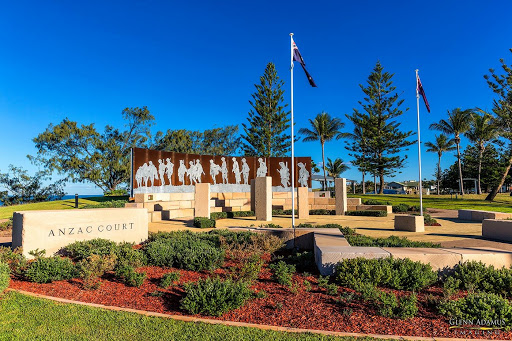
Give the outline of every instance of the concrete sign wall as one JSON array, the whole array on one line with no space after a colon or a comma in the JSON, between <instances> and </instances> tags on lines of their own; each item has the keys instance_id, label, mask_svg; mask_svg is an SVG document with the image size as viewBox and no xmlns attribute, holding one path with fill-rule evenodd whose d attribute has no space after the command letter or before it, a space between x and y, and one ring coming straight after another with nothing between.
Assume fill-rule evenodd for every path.
<instances>
[{"instance_id":1,"label":"concrete sign wall","mask_svg":"<svg viewBox=\"0 0 512 341\"><path fill-rule=\"evenodd\" d=\"M250 192L250 181L255 178L268 176L272 177L272 184L274 191L289 191L291 184L291 157L241 157L188 154L136 148L132 148L132 184L133 194L150 193L161 193L194 192L194 184L199 183L211 183L211 192L221 193L230 192ZM295 157L295 187L311 187L311 157Z\"/></svg>"},{"instance_id":2,"label":"concrete sign wall","mask_svg":"<svg viewBox=\"0 0 512 341\"><path fill-rule=\"evenodd\" d=\"M15 212L13 216L12 248L22 247L24 256L30 257L28 253L34 249L45 250L48 257L58 251L63 247L76 241L87 240L98 238L108 239L117 242L127 242L140 243L148 238L148 221L147 208L105 208L103 209L88 209L37 211L25 211Z\"/></svg>"}]
</instances>

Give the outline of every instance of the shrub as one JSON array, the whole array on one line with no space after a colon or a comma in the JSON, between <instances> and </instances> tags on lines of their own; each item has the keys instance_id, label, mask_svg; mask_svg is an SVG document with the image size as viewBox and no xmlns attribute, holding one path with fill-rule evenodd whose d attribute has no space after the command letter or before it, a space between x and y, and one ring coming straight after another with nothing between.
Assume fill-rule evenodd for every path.
<instances>
[{"instance_id":1,"label":"shrub","mask_svg":"<svg viewBox=\"0 0 512 341\"><path fill-rule=\"evenodd\" d=\"M303 272L315 267L315 260L313 251L306 251L302 252L297 252L287 257L287 262L295 265L298 271Z\"/></svg>"},{"instance_id":2,"label":"shrub","mask_svg":"<svg viewBox=\"0 0 512 341\"><path fill-rule=\"evenodd\" d=\"M473 289L508 296L512 296L512 269L506 268L497 269L492 266L487 266L481 262L472 261L456 265L453 275L454 280L458 280L459 286L454 286L455 289L459 288L460 286L465 289ZM446 277L446 281L450 280Z\"/></svg>"},{"instance_id":3,"label":"shrub","mask_svg":"<svg viewBox=\"0 0 512 341\"><path fill-rule=\"evenodd\" d=\"M8 264L10 268L12 273L16 275L22 275L24 272L28 264L27 260L23 254L21 248L17 248L13 251L10 247L0 247L0 262Z\"/></svg>"},{"instance_id":4,"label":"shrub","mask_svg":"<svg viewBox=\"0 0 512 341\"><path fill-rule=\"evenodd\" d=\"M401 203L397 205L393 205L392 208L393 213L404 213L409 211L410 207L409 205L402 203Z\"/></svg>"},{"instance_id":5,"label":"shrub","mask_svg":"<svg viewBox=\"0 0 512 341\"><path fill-rule=\"evenodd\" d=\"M229 279L224 281L217 279L205 278L207 279L201 279L194 283L188 283L184 285L185 295L181 302L181 308L192 314L201 314L206 315L219 316L226 312L240 307L250 298L252 294L247 283L241 282L235 282Z\"/></svg>"},{"instance_id":6,"label":"shrub","mask_svg":"<svg viewBox=\"0 0 512 341\"><path fill-rule=\"evenodd\" d=\"M439 224L436 219L432 218L430 214L424 213L424 225L427 226L439 226Z\"/></svg>"},{"instance_id":7,"label":"shrub","mask_svg":"<svg viewBox=\"0 0 512 341\"><path fill-rule=\"evenodd\" d=\"M263 224L259 226L262 228L284 228L281 226L276 224L270 223L268 224Z\"/></svg>"},{"instance_id":8,"label":"shrub","mask_svg":"<svg viewBox=\"0 0 512 341\"><path fill-rule=\"evenodd\" d=\"M215 220L221 219L225 219L228 218L227 213L228 212L213 212L211 213L210 214L210 219Z\"/></svg>"},{"instance_id":9,"label":"shrub","mask_svg":"<svg viewBox=\"0 0 512 341\"><path fill-rule=\"evenodd\" d=\"M336 213L336 211L335 210L319 209L313 209L309 211L310 216L311 215L335 215Z\"/></svg>"},{"instance_id":10,"label":"shrub","mask_svg":"<svg viewBox=\"0 0 512 341\"><path fill-rule=\"evenodd\" d=\"M126 285L136 287L140 287L143 283L146 277L147 276L145 272L140 273L136 272L134 267L127 265L123 265L125 266L119 266L116 270L116 276L123 281Z\"/></svg>"},{"instance_id":11,"label":"shrub","mask_svg":"<svg viewBox=\"0 0 512 341\"><path fill-rule=\"evenodd\" d=\"M421 289L430 285L437 281L437 275L432 269L430 265L418 262L414 262L409 259L395 259L391 257L376 259L359 258L345 259L336 265L336 279L338 283L355 289L363 282L376 286L385 286L396 289L415 290Z\"/></svg>"},{"instance_id":12,"label":"shrub","mask_svg":"<svg viewBox=\"0 0 512 341\"><path fill-rule=\"evenodd\" d=\"M279 261L278 263L272 264L268 267L272 270L272 279L278 283L284 285L291 286L292 282L292 277L296 270L295 266L288 264L283 261Z\"/></svg>"},{"instance_id":13,"label":"shrub","mask_svg":"<svg viewBox=\"0 0 512 341\"><path fill-rule=\"evenodd\" d=\"M0 263L0 293L1 293L9 286L10 280L10 269L8 264L1 262Z\"/></svg>"},{"instance_id":14,"label":"shrub","mask_svg":"<svg viewBox=\"0 0 512 341\"><path fill-rule=\"evenodd\" d=\"M100 284L99 279L106 271L110 271L114 269L116 262L117 257L114 255L101 256L93 254L87 258L82 260L77 263L77 268L79 276L83 279L84 287L87 289L94 289L98 288Z\"/></svg>"},{"instance_id":15,"label":"shrub","mask_svg":"<svg viewBox=\"0 0 512 341\"><path fill-rule=\"evenodd\" d=\"M351 235L345 235L346 241L352 246L363 246L386 247L411 247L434 248L438 248L442 245L428 242L411 241L404 237L391 236L384 238L375 238L367 236L355 234Z\"/></svg>"},{"instance_id":16,"label":"shrub","mask_svg":"<svg viewBox=\"0 0 512 341\"><path fill-rule=\"evenodd\" d=\"M129 201L127 200L111 200L107 201L101 202L97 204L87 204L82 207L83 209L100 208L124 208L126 203Z\"/></svg>"},{"instance_id":17,"label":"shrub","mask_svg":"<svg viewBox=\"0 0 512 341\"><path fill-rule=\"evenodd\" d=\"M391 202L387 201L386 202L382 201L380 201L373 199L369 199L362 202L364 203L362 204L367 205L391 205Z\"/></svg>"},{"instance_id":18,"label":"shrub","mask_svg":"<svg viewBox=\"0 0 512 341\"><path fill-rule=\"evenodd\" d=\"M369 283L361 283L358 289L361 295L361 298L366 301L371 302L382 316L405 319L414 317L418 312L417 301L417 296L413 293L407 296L402 297L399 301L394 293L388 293L378 289L373 285Z\"/></svg>"},{"instance_id":19,"label":"shrub","mask_svg":"<svg viewBox=\"0 0 512 341\"><path fill-rule=\"evenodd\" d=\"M224 259L224 251L218 247L211 241L201 239L201 236L196 236L190 234L176 234L176 239L166 238L161 238L149 243L144 250L148 258L149 265L172 267L176 267L182 269L197 271L214 269L220 265Z\"/></svg>"},{"instance_id":20,"label":"shrub","mask_svg":"<svg viewBox=\"0 0 512 341\"><path fill-rule=\"evenodd\" d=\"M328 295L335 296L338 294L338 290L339 288L336 284L332 283L331 284L327 284L325 288L326 288L326 292Z\"/></svg>"},{"instance_id":21,"label":"shrub","mask_svg":"<svg viewBox=\"0 0 512 341\"><path fill-rule=\"evenodd\" d=\"M322 288L326 288L328 286L329 282L329 278L328 276L322 277L324 276L319 276L317 282L319 287Z\"/></svg>"},{"instance_id":22,"label":"shrub","mask_svg":"<svg viewBox=\"0 0 512 341\"><path fill-rule=\"evenodd\" d=\"M264 263L262 259L257 254L253 254L249 259L244 262L240 268L232 268L233 274L235 279L239 281L244 281L250 283L258 279L260 273Z\"/></svg>"},{"instance_id":23,"label":"shrub","mask_svg":"<svg viewBox=\"0 0 512 341\"><path fill-rule=\"evenodd\" d=\"M71 279L77 276L77 270L71 259L54 256L55 257L43 258L39 258L29 263L25 273L26 278L32 282L43 283L49 283L55 281Z\"/></svg>"},{"instance_id":24,"label":"shrub","mask_svg":"<svg viewBox=\"0 0 512 341\"><path fill-rule=\"evenodd\" d=\"M215 220L203 217L195 217L194 220L193 224L195 227L202 228L213 228L216 226L216 222Z\"/></svg>"},{"instance_id":25,"label":"shrub","mask_svg":"<svg viewBox=\"0 0 512 341\"><path fill-rule=\"evenodd\" d=\"M378 210L361 210L357 211L349 211L345 212L346 215L353 216L366 216L381 217L385 217L387 216L387 212L386 211Z\"/></svg>"},{"instance_id":26,"label":"shrub","mask_svg":"<svg viewBox=\"0 0 512 341\"><path fill-rule=\"evenodd\" d=\"M244 217L255 216L255 212L253 211L235 211L231 212L226 212L228 213L228 217Z\"/></svg>"},{"instance_id":27,"label":"shrub","mask_svg":"<svg viewBox=\"0 0 512 341\"><path fill-rule=\"evenodd\" d=\"M81 241L77 241L64 247L63 249L64 253L76 261L79 261L87 258L93 254L101 256L110 255L114 254L117 248L117 244L115 242L105 239L97 238L91 240Z\"/></svg>"},{"instance_id":28,"label":"shrub","mask_svg":"<svg viewBox=\"0 0 512 341\"><path fill-rule=\"evenodd\" d=\"M128 265L134 267L139 267L147 264L147 258L144 252L140 250L134 249L132 243L125 242L117 245L115 252L117 258L117 262L118 266L123 265Z\"/></svg>"},{"instance_id":29,"label":"shrub","mask_svg":"<svg viewBox=\"0 0 512 341\"><path fill-rule=\"evenodd\" d=\"M163 275L160 283L160 287L165 288L167 288L174 284L174 283L179 281L181 277L181 275L179 271L172 271L174 272L170 272Z\"/></svg>"},{"instance_id":30,"label":"shrub","mask_svg":"<svg viewBox=\"0 0 512 341\"><path fill-rule=\"evenodd\" d=\"M455 278L451 276L450 276L448 277L447 277L443 284L443 293L446 298L448 298L451 296L456 293L460 286L461 282L460 280Z\"/></svg>"},{"instance_id":31,"label":"shrub","mask_svg":"<svg viewBox=\"0 0 512 341\"><path fill-rule=\"evenodd\" d=\"M499 295L492 293L478 292L480 293L471 293L466 297L456 300L444 300L438 305L439 312L443 315L459 319L487 321L499 321L504 320L506 325L512 324L512 305L504 298Z\"/></svg>"},{"instance_id":32,"label":"shrub","mask_svg":"<svg viewBox=\"0 0 512 341\"><path fill-rule=\"evenodd\" d=\"M420 205L412 205L414 206L410 206L409 211L414 212L420 212ZM427 208L423 206L423 212L427 212Z\"/></svg>"},{"instance_id":33,"label":"shrub","mask_svg":"<svg viewBox=\"0 0 512 341\"><path fill-rule=\"evenodd\" d=\"M4 231L12 229L13 225L13 219L11 216L7 221L0 223L0 231Z\"/></svg>"}]
</instances>

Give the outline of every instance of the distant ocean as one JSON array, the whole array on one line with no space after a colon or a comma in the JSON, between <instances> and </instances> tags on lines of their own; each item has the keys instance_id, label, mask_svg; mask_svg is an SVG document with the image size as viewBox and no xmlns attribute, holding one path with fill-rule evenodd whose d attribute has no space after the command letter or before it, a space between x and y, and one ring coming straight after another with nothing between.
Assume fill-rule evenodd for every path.
<instances>
[{"instance_id":1,"label":"distant ocean","mask_svg":"<svg viewBox=\"0 0 512 341\"><path fill-rule=\"evenodd\" d=\"M96 194L98 195L80 195L77 197L81 198L96 197L101 197L104 195L100 194ZM60 199L58 200L67 200L74 199L75 197L74 193L73 195L66 195L64 196ZM0 206L3 206L3 202L0 201ZM53 199L51 200L57 200L55 199L57 198Z\"/></svg>"}]
</instances>

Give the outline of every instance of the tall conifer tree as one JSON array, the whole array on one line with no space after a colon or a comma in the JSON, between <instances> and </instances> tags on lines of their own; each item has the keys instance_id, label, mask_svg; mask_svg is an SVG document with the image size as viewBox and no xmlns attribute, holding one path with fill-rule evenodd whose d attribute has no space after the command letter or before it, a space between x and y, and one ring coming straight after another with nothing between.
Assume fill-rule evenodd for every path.
<instances>
[{"instance_id":1,"label":"tall conifer tree","mask_svg":"<svg viewBox=\"0 0 512 341\"><path fill-rule=\"evenodd\" d=\"M245 133L242 137L245 141L242 147L246 156L258 156L271 157L288 155L291 145L290 136L286 133L290 126L289 112L284 110L288 105L283 103L283 98L284 90L281 89L284 83L277 75L277 72L274 64L270 62L266 66L264 74L260 78L260 84L255 84L256 92L252 95L253 101L249 101L253 109L250 110L247 124L242 124Z\"/></svg>"},{"instance_id":2,"label":"tall conifer tree","mask_svg":"<svg viewBox=\"0 0 512 341\"><path fill-rule=\"evenodd\" d=\"M364 95L363 101L358 101L362 107L362 111L354 110L351 120L359 125L359 128L363 129L367 137L367 143L365 147L368 158L365 159L364 168L379 177L380 181L379 193L382 194L384 189L384 176L393 176L396 171L404 166L406 158L396 154L402 151L405 147L409 146L415 142L406 140L413 134L412 131L400 131L400 123L395 119L404 113L400 108L403 102L392 83L393 74L386 72L378 61L372 72L367 79L367 86L360 85Z\"/></svg>"}]
</instances>

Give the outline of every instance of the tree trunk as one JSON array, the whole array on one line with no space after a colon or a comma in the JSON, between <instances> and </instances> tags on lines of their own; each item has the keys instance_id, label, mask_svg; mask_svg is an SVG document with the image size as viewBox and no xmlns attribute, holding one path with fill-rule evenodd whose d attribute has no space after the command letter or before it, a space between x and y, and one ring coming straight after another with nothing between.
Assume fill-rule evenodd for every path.
<instances>
[{"instance_id":1,"label":"tree trunk","mask_svg":"<svg viewBox=\"0 0 512 341\"><path fill-rule=\"evenodd\" d=\"M365 183L365 172L362 172L362 193L363 195L366 194Z\"/></svg>"},{"instance_id":2,"label":"tree trunk","mask_svg":"<svg viewBox=\"0 0 512 341\"><path fill-rule=\"evenodd\" d=\"M322 148L322 162L323 166L324 180L324 191L327 190L327 181L326 172L325 157L324 148L324 144L325 143L321 142Z\"/></svg>"},{"instance_id":3,"label":"tree trunk","mask_svg":"<svg viewBox=\"0 0 512 341\"><path fill-rule=\"evenodd\" d=\"M500 189L503 185L507 176L512 165L512 156L509 160L508 166L507 167L500 181L499 185L494 188L493 189L488 195L485 200L492 201L494 200L496 196Z\"/></svg>"},{"instance_id":4,"label":"tree trunk","mask_svg":"<svg viewBox=\"0 0 512 341\"><path fill-rule=\"evenodd\" d=\"M380 176L380 183L379 194L383 194L384 188L384 176L382 173Z\"/></svg>"},{"instance_id":5,"label":"tree trunk","mask_svg":"<svg viewBox=\"0 0 512 341\"><path fill-rule=\"evenodd\" d=\"M377 194L377 186L376 179L376 175L375 173L373 174L374 178L374 194Z\"/></svg>"},{"instance_id":6,"label":"tree trunk","mask_svg":"<svg viewBox=\"0 0 512 341\"><path fill-rule=\"evenodd\" d=\"M478 173L478 193L476 194L482 194L481 185L481 176L482 160L484 149L482 148L480 148L479 158Z\"/></svg>"},{"instance_id":7,"label":"tree trunk","mask_svg":"<svg viewBox=\"0 0 512 341\"><path fill-rule=\"evenodd\" d=\"M441 169L440 165L441 159L441 154L439 154L438 165L437 182L437 195L440 195L440 185Z\"/></svg>"},{"instance_id":8,"label":"tree trunk","mask_svg":"<svg viewBox=\"0 0 512 341\"><path fill-rule=\"evenodd\" d=\"M459 178L459 187L461 196L465 195L464 194L463 179L461 165L461 161L460 146L458 142L457 145L457 156L458 160Z\"/></svg>"}]
</instances>

